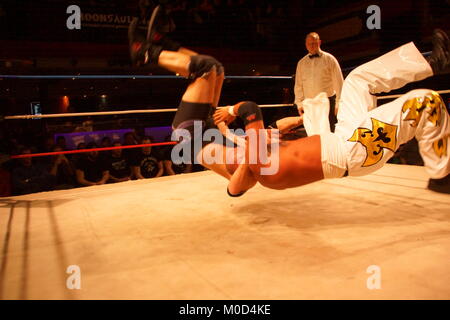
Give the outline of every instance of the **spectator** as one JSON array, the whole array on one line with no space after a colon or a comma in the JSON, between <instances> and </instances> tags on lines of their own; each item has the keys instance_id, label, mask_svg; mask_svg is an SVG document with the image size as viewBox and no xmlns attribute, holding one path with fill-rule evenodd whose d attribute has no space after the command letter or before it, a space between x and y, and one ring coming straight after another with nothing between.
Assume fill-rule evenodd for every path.
<instances>
[{"instance_id":1,"label":"spectator","mask_svg":"<svg viewBox=\"0 0 450 320\"><path fill-rule=\"evenodd\" d=\"M85 142L80 142L77 146L77 150L86 149L87 146Z\"/></svg>"},{"instance_id":2,"label":"spectator","mask_svg":"<svg viewBox=\"0 0 450 320\"><path fill-rule=\"evenodd\" d=\"M112 142L110 137L106 136L102 138L100 146L102 148L107 148L112 146ZM111 151L101 151L100 154L103 157L107 159L111 156Z\"/></svg>"},{"instance_id":3,"label":"spectator","mask_svg":"<svg viewBox=\"0 0 450 320\"><path fill-rule=\"evenodd\" d=\"M11 196L12 193L11 178L10 172L5 168L4 164L8 161L9 161L9 156L5 154L1 153L0 154L0 197L6 197Z\"/></svg>"},{"instance_id":4,"label":"spectator","mask_svg":"<svg viewBox=\"0 0 450 320\"><path fill-rule=\"evenodd\" d=\"M70 157L69 158L71 162L73 168L76 168L76 165L81 158L85 157L85 154L81 153L76 153L78 154L74 154ZM77 144L77 150L87 149L86 148L86 144L85 142L81 142Z\"/></svg>"},{"instance_id":5,"label":"spectator","mask_svg":"<svg viewBox=\"0 0 450 320\"><path fill-rule=\"evenodd\" d=\"M58 136L56 140L56 146L60 147L62 151L67 150L66 140L64 136Z\"/></svg>"},{"instance_id":6,"label":"spectator","mask_svg":"<svg viewBox=\"0 0 450 320\"><path fill-rule=\"evenodd\" d=\"M313 32L307 35L305 42L308 54L299 61L297 66L294 91L295 93L295 104L298 106L300 113L303 109L302 104L305 99L316 97L320 92L325 92L329 98L330 104L329 119L331 132L334 132L334 128L337 121L336 115L337 115L339 99L343 83L343 76L338 62L334 56L320 49L321 43L320 37L317 33Z\"/></svg>"},{"instance_id":7,"label":"spectator","mask_svg":"<svg viewBox=\"0 0 450 320\"><path fill-rule=\"evenodd\" d=\"M51 136L49 136L45 138L42 148L42 152L51 152L55 146L54 138Z\"/></svg>"},{"instance_id":8,"label":"spectator","mask_svg":"<svg viewBox=\"0 0 450 320\"><path fill-rule=\"evenodd\" d=\"M134 174L137 179L143 179L157 177L161 177L164 172L163 162L159 159L162 158L154 151L152 147L142 147L131 162ZM142 144L148 144L152 143L152 139L149 137L143 137L141 143Z\"/></svg>"},{"instance_id":9,"label":"spectator","mask_svg":"<svg viewBox=\"0 0 450 320\"><path fill-rule=\"evenodd\" d=\"M137 139L134 132L128 132L124 134L123 139L123 145L126 146L133 145L137 145ZM134 159L137 152L138 151L134 148L135 149L125 149L123 150L123 154L130 162L133 157Z\"/></svg>"},{"instance_id":10,"label":"spectator","mask_svg":"<svg viewBox=\"0 0 450 320\"><path fill-rule=\"evenodd\" d=\"M109 177L109 172L107 166L104 161L99 155L98 151L92 151L79 158L76 164L76 175L77 181L79 185L84 186L100 185L104 184L108 181ZM96 142L91 142L87 144L87 149L92 149L97 147Z\"/></svg>"},{"instance_id":11,"label":"spectator","mask_svg":"<svg viewBox=\"0 0 450 320\"><path fill-rule=\"evenodd\" d=\"M164 169L166 175L173 175L185 173L191 173L193 168L192 164L187 164L183 163L179 164L173 164L171 156L172 150L174 146L173 145L169 145L162 148L162 157ZM171 135L168 135L165 140L166 142L171 141ZM184 156L181 152L180 157Z\"/></svg>"},{"instance_id":12,"label":"spectator","mask_svg":"<svg viewBox=\"0 0 450 320\"><path fill-rule=\"evenodd\" d=\"M0 123L0 197L6 197L12 195L11 177L10 173L10 169L7 165L11 163L9 155L10 147L7 141L7 137L5 134L6 131L1 122Z\"/></svg>"},{"instance_id":13,"label":"spectator","mask_svg":"<svg viewBox=\"0 0 450 320\"><path fill-rule=\"evenodd\" d=\"M31 157L19 159L17 167L12 170L12 181L13 193L16 195L20 195L51 190L55 183L55 177L50 174L49 169L40 164L34 164ZM20 154L31 154L31 148L23 147L20 152Z\"/></svg>"},{"instance_id":14,"label":"spectator","mask_svg":"<svg viewBox=\"0 0 450 320\"><path fill-rule=\"evenodd\" d=\"M74 188L75 184L74 175L75 177L74 170L72 164L65 155L56 155L51 158L50 170L50 174L55 177L55 184L54 189L58 190L65 189ZM58 152L63 150L60 146L56 146L53 148L53 152Z\"/></svg>"},{"instance_id":15,"label":"spectator","mask_svg":"<svg viewBox=\"0 0 450 320\"><path fill-rule=\"evenodd\" d=\"M101 143L101 147L110 147L112 146L112 142L110 137L106 136L102 138Z\"/></svg>"},{"instance_id":16,"label":"spectator","mask_svg":"<svg viewBox=\"0 0 450 320\"><path fill-rule=\"evenodd\" d=\"M129 164L129 160L124 156L122 148L116 150L112 150L111 155L108 160L109 171L110 175L110 182L120 182L127 181L131 179L131 168ZM115 141L113 145L115 147L121 146L121 143L119 141Z\"/></svg>"}]
</instances>

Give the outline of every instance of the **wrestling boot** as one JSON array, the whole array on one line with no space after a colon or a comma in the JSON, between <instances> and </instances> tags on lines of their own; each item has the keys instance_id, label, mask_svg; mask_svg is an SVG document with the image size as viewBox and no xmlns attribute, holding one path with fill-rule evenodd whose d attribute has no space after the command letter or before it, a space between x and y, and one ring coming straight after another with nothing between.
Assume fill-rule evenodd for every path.
<instances>
[{"instance_id":1,"label":"wrestling boot","mask_svg":"<svg viewBox=\"0 0 450 320\"><path fill-rule=\"evenodd\" d=\"M151 9L148 7L146 12L140 14L146 22L148 19L147 33L145 34L143 30L139 29L140 18L134 18L128 29L128 35L131 59L133 65L144 65L150 63L157 63L159 55L162 50L177 51L181 48L181 44L170 39L165 35L175 29L173 21L167 14L165 8L159 5Z\"/></svg>"},{"instance_id":2,"label":"wrestling boot","mask_svg":"<svg viewBox=\"0 0 450 320\"><path fill-rule=\"evenodd\" d=\"M431 55L428 59L428 62L432 68L434 75L444 74L450 72L450 41L448 35L444 31L439 29L435 29L433 33L432 38L433 49Z\"/></svg>"},{"instance_id":3,"label":"wrestling boot","mask_svg":"<svg viewBox=\"0 0 450 320\"><path fill-rule=\"evenodd\" d=\"M139 28L140 20L139 18L135 17L130 24L128 30L128 35L130 54L131 60L133 65L144 65L152 62L157 63L157 59L163 48L159 44L163 36L156 31L156 28L161 7L157 5L153 10L149 20L146 34Z\"/></svg>"},{"instance_id":4,"label":"wrestling boot","mask_svg":"<svg viewBox=\"0 0 450 320\"><path fill-rule=\"evenodd\" d=\"M449 173L446 177L439 179L429 179L428 188L428 189L436 192L450 194L450 175Z\"/></svg>"}]
</instances>

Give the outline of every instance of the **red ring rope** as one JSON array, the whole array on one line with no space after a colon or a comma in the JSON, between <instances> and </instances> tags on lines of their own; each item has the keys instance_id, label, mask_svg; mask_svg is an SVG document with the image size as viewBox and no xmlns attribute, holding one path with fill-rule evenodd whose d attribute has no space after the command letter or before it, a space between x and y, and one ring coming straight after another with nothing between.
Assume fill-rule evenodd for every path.
<instances>
[{"instance_id":1,"label":"red ring rope","mask_svg":"<svg viewBox=\"0 0 450 320\"><path fill-rule=\"evenodd\" d=\"M95 151L105 151L121 149L127 149L147 147L155 146L174 145L178 142L163 142L161 143L143 144L112 147L94 148L88 149L84 149L65 151L54 152L42 153L28 154L24 154L12 156L9 158L14 159L26 158L37 157L50 156L66 154L70 154L85 153Z\"/></svg>"}]
</instances>

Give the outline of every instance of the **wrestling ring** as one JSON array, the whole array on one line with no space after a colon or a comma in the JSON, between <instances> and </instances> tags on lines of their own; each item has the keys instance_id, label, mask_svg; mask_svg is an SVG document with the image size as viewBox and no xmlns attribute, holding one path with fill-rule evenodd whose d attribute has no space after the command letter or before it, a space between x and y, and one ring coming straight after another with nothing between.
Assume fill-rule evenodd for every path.
<instances>
[{"instance_id":1,"label":"wrestling ring","mask_svg":"<svg viewBox=\"0 0 450 320\"><path fill-rule=\"evenodd\" d=\"M297 188L280 191L271 190L258 185L241 198L229 198L226 192L226 180L210 171L73 189L31 194L0 199L0 299L289 299L450 299L450 265L450 197L427 190L428 177L423 167L389 164L369 176L325 180ZM88 113L7 116L4 120L84 116ZM74 266L79 270L78 288L71 288L68 284ZM145 113L172 112L177 109L130 110L123 113ZM377 287L370 287L373 266L378 270ZM284 107L289 105L266 105L265 107ZM89 113L95 116L107 113Z\"/></svg>"}]
</instances>

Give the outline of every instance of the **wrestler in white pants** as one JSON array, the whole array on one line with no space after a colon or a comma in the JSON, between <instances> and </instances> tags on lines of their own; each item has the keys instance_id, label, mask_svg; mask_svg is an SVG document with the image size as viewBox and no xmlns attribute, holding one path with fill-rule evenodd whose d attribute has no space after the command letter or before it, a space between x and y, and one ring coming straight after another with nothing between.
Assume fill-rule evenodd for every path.
<instances>
[{"instance_id":1,"label":"wrestler in white pants","mask_svg":"<svg viewBox=\"0 0 450 320\"><path fill-rule=\"evenodd\" d=\"M431 178L437 179L442 178L450 173L450 153L448 149L450 136L450 122L448 113L442 100L436 92L426 89L414 90L389 103L374 108L374 98L373 94L390 91L401 87L410 82L421 80L433 75L432 69L413 43L408 43L378 58L360 66L351 72L345 80L342 90L340 105L335 133L344 143L346 152L346 162L348 174L354 176L366 175L379 169L391 158L400 146L415 137L418 141L420 153L424 161L425 167Z\"/></svg>"}]
</instances>

